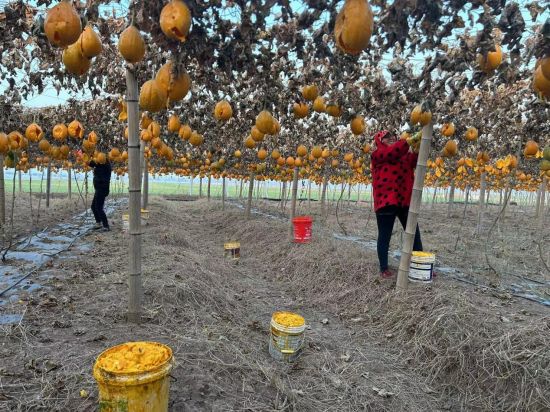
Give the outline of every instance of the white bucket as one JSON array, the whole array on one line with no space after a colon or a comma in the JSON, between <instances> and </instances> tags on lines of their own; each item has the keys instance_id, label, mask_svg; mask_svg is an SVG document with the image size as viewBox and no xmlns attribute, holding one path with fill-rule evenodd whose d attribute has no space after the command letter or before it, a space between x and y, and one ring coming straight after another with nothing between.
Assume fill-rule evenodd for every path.
<instances>
[{"instance_id":1,"label":"white bucket","mask_svg":"<svg viewBox=\"0 0 550 412\"><path fill-rule=\"evenodd\" d=\"M129 231L129 214L122 214L122 228L124 233L128 233ZM142 215L141 221L141 225L144 226L148 224L144 217Z\"/></svg>"},{"instance_id":2,"label":"white bucket","mask_svg":"<svg viewBox=\"0 0 550 412\"><path fill-rule=\"evenodd\" d=\"M306 328L305 321L303 325L294 327L285 327L274 320L275 313L271 320L271 331L269 345L269 352L274 359L281 361L291 362L297 359L304 344L305 339L305 335L304 333Z\"/></svg>"},{"instance_id":3,"label":"white bucket","mask_svg":"<svg viewBox=\"0 0 550 412\"><path fill-rule=\"evenodd\" d=\"M435 254L426 252L417 252L413 251L412 253L410 266L409 273L409 280L413 282L426 283L431 283L433 279L433 271L435 263Z\"/></svg>"},{"instance_id":4,"label":"white bucket","mask_svg":"<svg viewBox=\"0 0 550 412\"><path fill-rule=\"evenodd\" d=\"M123 214L122 217L122 225L123 231L124 233L128 233L129 229L129 215L127 214Z\"/></svg>"}]
</instances>

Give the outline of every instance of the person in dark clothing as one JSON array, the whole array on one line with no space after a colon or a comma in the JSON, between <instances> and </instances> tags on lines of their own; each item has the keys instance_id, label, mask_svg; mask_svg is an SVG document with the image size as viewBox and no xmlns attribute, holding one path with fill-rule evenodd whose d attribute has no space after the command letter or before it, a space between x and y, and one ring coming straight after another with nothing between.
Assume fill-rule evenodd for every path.
<instances>
[{"instance_id":1,"label":"person in dark clothing","mask_svg":"<svg viewBox=\"0 0 550 412\"><path fill-rule=\"evenodd\" d=\"M399 139L393 134L388 131L381 131L375 135L376 149L372 154L371 165L373 183L374 205L377 220L378 232L377 250L380 267L380 275L384 278L390 278L394 274L388 270L388 252L395 219L398 218L405 230L411 198L414 180L414 170L416 166L418 155L410 150L409 143L405 140ZM417 224L414 240L413 251L423 251L419 228Z\"/></svg>"},{"instance_id":2,"label":"person in dark clothing","mask_svg":"<svg viewBox=\"0 0 550 412\"><path fill-rule=\"evenodd\" d=\"M94 230L102 229L105 231L109 231L110 229L107 217L104 211L104 205L106 197L108 196L110 191L111 167L109 160L106 160L103 164L92 160L88 165L93 168L94 177L93 178L93 182L95 193L92 202L91 207L96 223Z\"/></svg>"}]
</instances>

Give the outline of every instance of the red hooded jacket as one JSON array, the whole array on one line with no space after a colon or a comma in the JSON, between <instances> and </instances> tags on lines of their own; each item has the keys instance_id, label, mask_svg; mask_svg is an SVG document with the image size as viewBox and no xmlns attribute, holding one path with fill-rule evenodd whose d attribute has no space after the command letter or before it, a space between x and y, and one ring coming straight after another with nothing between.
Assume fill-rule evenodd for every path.
<instances>
[{"instance_id":1,"label":"red hooded jacket","mask_svg":"<svg viewBox=\"0 0 550 412\"><path fill-rule=\"evenodd\" d=\"M409 152L409 146L407 142L401 139L392 145L387 145L382 142L382 138L390 132L382 131L375 134L376 150L372 153L371 160L371 166L373 183L374 203L375 211L387 206L409 207L410 203L414 181L414 170L416 166L418 155L414 153Z\"/></svg>"}]
</instances>

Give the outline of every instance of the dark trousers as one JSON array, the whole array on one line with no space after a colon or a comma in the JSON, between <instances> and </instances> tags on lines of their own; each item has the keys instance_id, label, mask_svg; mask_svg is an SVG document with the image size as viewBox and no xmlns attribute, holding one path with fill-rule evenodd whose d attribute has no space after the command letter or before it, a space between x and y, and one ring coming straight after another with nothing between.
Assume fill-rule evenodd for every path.
<instances>
[{"instance_id":1,"label":"dark trousers","mask_svg":"<svg viewBox=\"0 0 550 412\"><path fill-rule=\"evenodd\" d=\"M377 251L380 265L380 270L384 271L388 269L388 252L395 219L398 218L404 229L406 228L408 209L407 207L388 206L378 210L376 214L378 230ZM421 251L423 250L419 228L417 224L414 240L413 249L415 251Z\"/></svg>"},{"instance_id":2,"label":"dark trousers","mask_svg":"<svg viewBox=\"0 0 550 412\"><path fill-rule=\"evenodd\" d=\"M106 197L109 195L109 187L99 186L95 188L95 191L91 206L92 211L95 219L97 223L102 223L103 227L109 228L109 224L106 215L104 211L104 205Z\"/></svg>"}]
</instances>

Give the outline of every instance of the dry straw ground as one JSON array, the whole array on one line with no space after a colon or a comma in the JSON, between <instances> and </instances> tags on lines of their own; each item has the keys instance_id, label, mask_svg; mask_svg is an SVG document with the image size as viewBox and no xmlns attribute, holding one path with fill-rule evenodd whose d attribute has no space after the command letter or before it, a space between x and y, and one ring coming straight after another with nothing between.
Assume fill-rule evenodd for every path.
<instances>
[{"instance_id":1,"label":"dry straw ground","mask_svg":"<svg viewBox=\"0 0 550 412\"><path fill-rule=\"evenodd\" d=\"M125 322L127 243L120 224L121 211L116 213L113 232L92 234L81 240L94 246L90 252L71 251L56 260L47 289L0 308L3 312L25 311L21 324L0 327L0 410L96 410L97 394L91 373L92 362L103 349L126 340L150 339L167 343L174 349L177 365L172 374L171 410L295 410L299 411L348 410L549 410L550 404L550 320L546 308L483 288L458 283L441 274L431 288L413 287L406 296L395 296L393 281L379 282L375 254L353 243L332 238L335 221L329 221L325 229L316 223L314 241L306 246L289 243L288 221L255 214L247 223L241 209L229 204L223 212L218 201L171 199L153 198L149 224L144 239L143 277L145 293L144 323L136 326ZM269 317L277 309L294 309L305 316L310 326L303 356L293 365L273 362L267 351ZM242 257L238 266L223 258L223 241L238 239L242 246ZM338 216L359 228L367 222L368 210L350 208ZM276 214L276 205L258 204L264 210ZM429 246L434 232L442 229L436 225L425 238ZM81 388L91 393L88 399L79 397Z\"/></svg>"}]
</instances>

